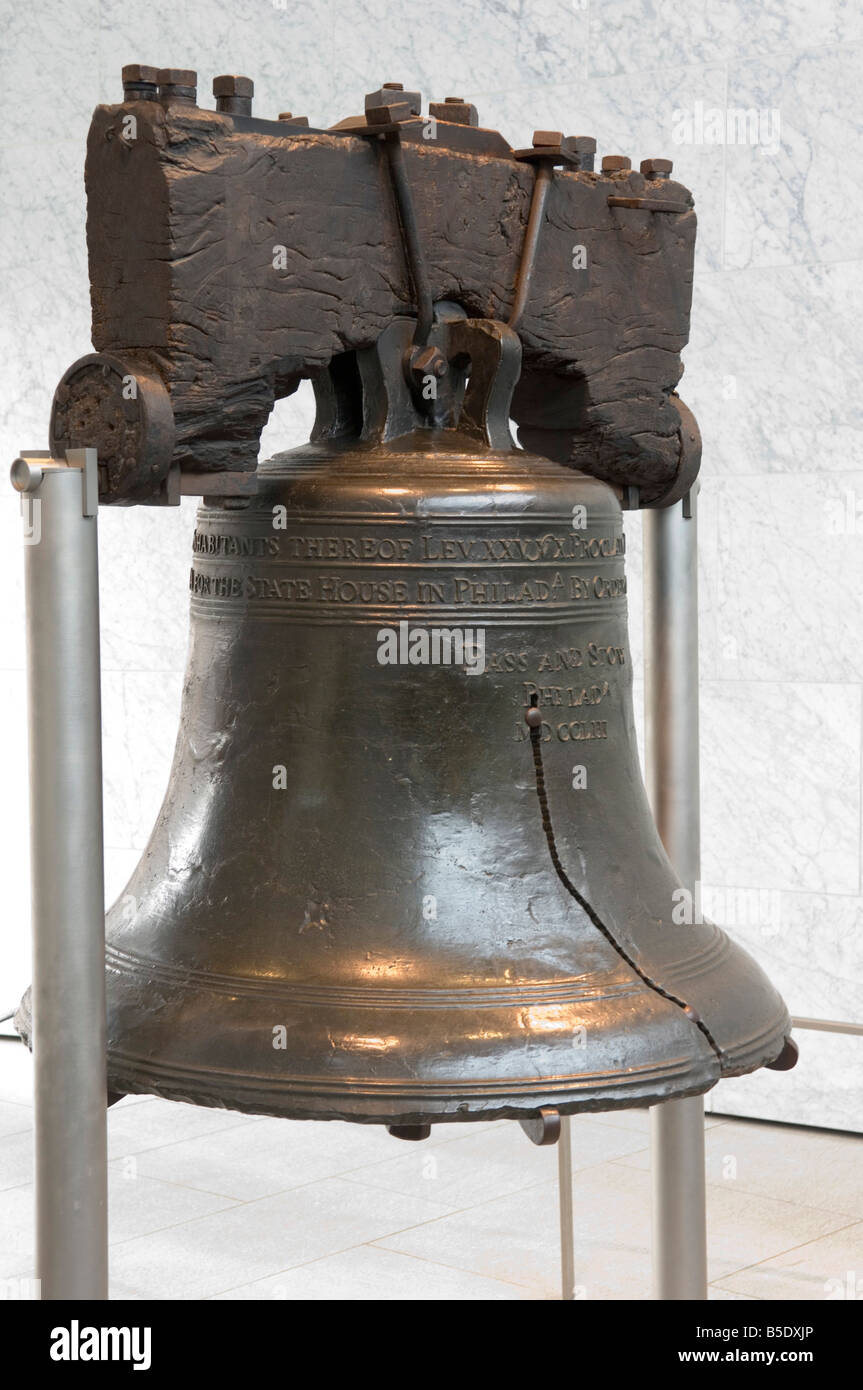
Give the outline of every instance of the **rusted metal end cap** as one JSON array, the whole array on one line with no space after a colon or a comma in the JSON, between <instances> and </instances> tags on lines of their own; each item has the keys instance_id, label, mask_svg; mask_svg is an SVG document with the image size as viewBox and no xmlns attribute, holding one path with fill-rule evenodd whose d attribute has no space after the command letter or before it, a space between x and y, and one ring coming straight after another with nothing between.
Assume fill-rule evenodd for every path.
<instances>
[{"instance_id":1,"label":"rusted metal end cap","mask_svg":"<svg viewBox=\"0 0 863 1390\"><path fill-rule=\"evenodd\" d=\"M419 1141L429 1138L431 1131L431 1124L425 1124L405 1125L396 1124L387 1126L388 1133L394 1137L413 1142Z\"/></svg>"},{"instance_id":2,"label":"rusted metal end cap","mask_svg":"<svg viewBox=\"0 0 863 1390\"><path fill-rule=\"evenodd\" d=\"M788 1036L785 1040L782 1050L774 1060L766 1064L767 1069L778 1071L790 1071L795 1067L799 1059L799 1049L792 1038Z\"/></svg>"},{"instance_id":3,"label":"rusted metal end cap","mask_svg":"<svg viewBox=\"0 0 863 1390\"><path fill-rule=\"evenodd\" d=\"M104 503L152 501L159 495L172 462L175 434L173 410L166 386L154 368L131 355L122 358L109 354L90 354L73 363L62 376L54 394L50 423L50 446L53 454L61 458L69 448L95 447L98 452L100 500Z\"/></svg>"}]
</instances>

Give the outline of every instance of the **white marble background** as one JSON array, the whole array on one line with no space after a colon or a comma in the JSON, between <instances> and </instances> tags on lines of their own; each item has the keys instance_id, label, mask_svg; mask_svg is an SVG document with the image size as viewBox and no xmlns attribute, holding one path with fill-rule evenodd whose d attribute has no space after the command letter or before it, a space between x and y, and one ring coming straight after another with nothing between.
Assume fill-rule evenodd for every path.
<instances>
[{"instance_id":1,"label":"white marble background","mask_svg":"<svg viewBox=\"0 0 863 1390\"><path fill-rule=\"evenodd\" d=\"M131 61L197 68L203 103L216 72L244 72L256 79L256 111L268 117L287 107L322 125L361 109L363 94L398 79L435 100L456 93L477 102L482 120L522 146L539 127L596 135L600 153L673 156L676 175L694 191L700 224L692 334L682 392L700 420L705 444L701 505L702 589L703 876L708 896L763 889L771 920L733 929L769 969L795 1013L862 1021L861 757L863 456L860 440L861 196L859 181L863 124L856 88L863 44L863 8L850 0L440 0L433 5L317 0L75 0L0 4L0 259L6 304L0 327L0 461L24 447L45 447L50 396L62 370L90 347L82 163L93 104L120 99L120 66ZM109 897L117 894L143 846L164 790L176 727L186 633L186 582L193 503L178 510L107 510L101 515L107 867ZM4 727L0 855L5 911L0 953L0 1012L14 1004L29 975L21 549L16 499L0 486L0 560L4 601L0 623L0 703ZM863 1131L863 1039L802 1033L798 1071L722 1083L710 1098L717 1110ZM694 108L778 110L782 137L776 146L674 143L675 110ZM293 400L277 410L265 436L265 451L302 441L309 422L308 399ZM633 517L633 631L639 651L638 519Z\"/></svg>"}]
</instances>

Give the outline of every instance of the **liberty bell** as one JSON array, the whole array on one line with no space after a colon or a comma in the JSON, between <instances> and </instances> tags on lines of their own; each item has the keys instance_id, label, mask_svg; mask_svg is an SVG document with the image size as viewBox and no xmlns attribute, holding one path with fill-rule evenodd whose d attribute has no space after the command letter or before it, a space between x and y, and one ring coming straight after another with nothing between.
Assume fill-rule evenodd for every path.
<instances>
[{"instance_id":1,"label":"liberty bell","mask_svg":"<svg viewBox=\"0 0 863 1390\"><path fill-rule=\"evenodd\" d=\"M412 321L397 320L373 348L336 360L317 385L319 416L311 443L262 464L255 498L204 503L198 517L191 571L191 641L180 729L169 787L147 850L107 925L109 1083L113 1092L144 1092L252 1113L382 1123L402 1130L438 1122L639 1106L698 1092L778 1058L790 1026L784 1005L757 965L716 926L674 924L680 886L657 836L639 769L633 718L621 504L608 484L511 446L507 412L521 362L517 335L500 323L453 316L436 323L419 368L437 384L432 411L421 413L401 364L411 355Z\"/></svg>"},{"instance_id":2,"label":"liberty bell","mask_svg":"<svg viewBox=\"0 0 863 1390\"><path fill-rule=\"evenodd\" d=\"M190 576L191 636L180 726L169 787L145 854L107 921L108 1080L111 1094L143 1093L257 1114L381 1124L406 1137L422 1137L431 1124L642 1106L705 1092L721 1078L788 1061L789 1013L759 966L716 925L677 921L682 888L658 837L642 780L634 729L621 492L599 476L514 446L508 421L523 350L513 326L439 298L427 323L396 315L371 344L337 353L314 378L318 414L310 443L260 464L254 492L204 496L195 531Z\"/></svg>"}]
</instances>

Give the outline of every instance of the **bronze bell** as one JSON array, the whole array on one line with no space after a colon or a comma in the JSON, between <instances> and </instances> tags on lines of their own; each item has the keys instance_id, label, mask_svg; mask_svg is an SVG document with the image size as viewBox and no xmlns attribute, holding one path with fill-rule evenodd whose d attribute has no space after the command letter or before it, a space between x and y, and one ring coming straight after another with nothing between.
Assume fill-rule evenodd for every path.
<instances>
[{"instance_id":1,"label":"bronze bell","mask_svg":"<svg viewBox=\"0 0 863 1390\"><path fill-rule=\"evenodd\" d=\"M338 358L316 384L320 412L311 444L263 463L255 498L205 500L198 517L191 574L191 645L171 783L146 852L107 924L109 1087L267 1115L383 1123L416 1136L430 1123L645 1105L698 1092L779 1058L791 1026L783 1002L754 961L714 925L675 925L680 886L657 835L642 780L634 734L621 505L608 484L511 446L507 410L520 365L519 341L507 327L442 311L427 343L412 349L413 321L396 320L373 348Z\"/></svg>"}]
</instances>

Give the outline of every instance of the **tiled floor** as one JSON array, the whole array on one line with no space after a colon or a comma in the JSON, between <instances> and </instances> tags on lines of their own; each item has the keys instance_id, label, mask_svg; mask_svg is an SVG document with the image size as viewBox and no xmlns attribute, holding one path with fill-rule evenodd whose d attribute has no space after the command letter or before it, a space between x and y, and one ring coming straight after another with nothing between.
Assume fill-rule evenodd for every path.
<instances>
[{"instance_id":1,"label":"tiled floor","mask_svg":"<svg viewBox=\"0 0 863 1390\"><path fill-rule=\"evenodd\" d=\"M110 1111L112 1292L117 1298L196 1299L541 1300L559 1297L556 1150L533 1148L515 1123L441 1127L432 1140L416 1145L401 1143L377 1128L258 1119L144 1098L124 1100ZM818 1299L863 1296L863 1138L709 1117L707 1141L711 1297L722 1299ZM646 1114L629 1112L573 1119L573 1172L578 1296L587 1299L647 1299L650 1295L649 1182ZM5 1042L0 1049L0 1278L31 1275L32 1211L31 1063L25 1048Z\"/></svg>"}]
</instances>

